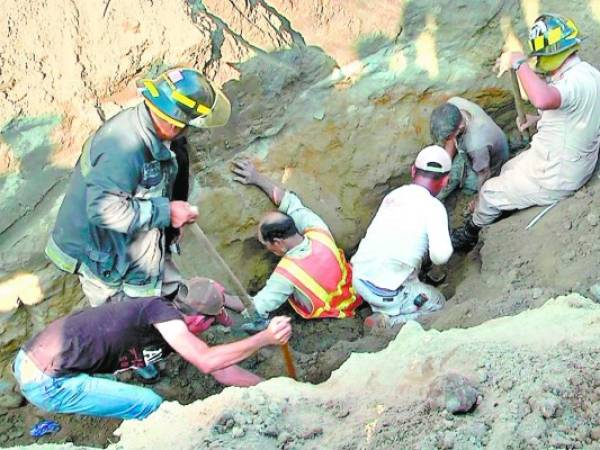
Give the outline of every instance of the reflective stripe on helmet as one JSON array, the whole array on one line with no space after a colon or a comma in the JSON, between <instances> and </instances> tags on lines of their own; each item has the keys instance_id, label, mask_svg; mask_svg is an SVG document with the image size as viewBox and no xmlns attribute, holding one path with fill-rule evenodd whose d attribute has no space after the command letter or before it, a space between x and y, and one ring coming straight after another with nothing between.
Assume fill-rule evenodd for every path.
<instances>
[{"instance_id":1,"label":"reflective stripe on helmet","mask_svg":"<svg viewBox=\"0 0 600 450\"><path fill-rule=\"evenodd\" d=\"M175 90L171 93L171 97L176 101L190 108L194 108L196 105L196 101L188 97L177 90Z\"/></svg>"},{"instance_id":2,"label":"reflective stripe on helmet","mask_svg":"<svg viewBox=\"0 0 600 450\"><path fill-rule=\"evenodd\" d=\"M545 46L545 39L543 35L539 36L537 36L537 37L530 41L531 42L532 50L534 51L538 51L544 48Z\"/></svg>"},{"instance_id":3,"label":"reflective stripe on helmet","mask_svg":"<svg viewBox=\"0 0 600 450\"><path fill-rule=\"evenodd\" d=\"M180 128L185 128L186 124L173 118L169 116L164 113L149 101L147 99L145 102L149 109L154 113L160 118L173 125Z\"/></svg>"},{"instance_id":4,"label":"reflective stripe on helmet","mask_svg":"<svg viewBox=\"0 0 600 450\"><path fill-rule=\"evenodd\" d=\"M199 103L197 109L196 109L199 114L206 115L210 114L212 111L212 109L204 105Z\"/></svg>"},{"instance_id":5,"label":"reflective stripe on helmet","mask_svg":"<svg viewBox=\"0 0 600 450\"><path fill-rule=\"evenodd\" d=\"M548 31L547 36L547 41L548 41L547 45L552 45L556 43L561 39L562 35L562 31L560 27L558 27L552 29Z\"/></svg>"},{"instance_id":6,"label":"reflective stripe on helmet","mask_svg":"<svg viewBox=\"0 0 600 450\"><path fill-rule=\"evenodd\" d=\"M151 96L155 98L159 96L159 92L156 86L152 80L142 80L142 82L144 86L149 92Z\"/></svg>"}]
</instances>

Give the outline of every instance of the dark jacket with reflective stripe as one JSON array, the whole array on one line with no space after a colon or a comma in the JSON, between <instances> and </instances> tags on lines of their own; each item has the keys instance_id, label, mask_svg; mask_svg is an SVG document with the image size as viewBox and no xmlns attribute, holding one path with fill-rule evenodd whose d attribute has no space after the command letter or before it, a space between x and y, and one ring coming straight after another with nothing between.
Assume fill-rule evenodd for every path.
<instances>
[{"instance_id":1,"label":"dark jacket with reflective stripe","mask_svg":"<svg viewBox=\"0 0 600 450\"><path fill-rule=\"evenodd\" d=\"M136 107L123 110L105 123L87 140L73 173L46 251L47 255L60 269L73 273L82 263L105 283L112 285L125 283L130 285L155 287L161 279L166 248L165 230L170 224L170 201L175 190L181 200L187 200L189 165L185 139L179 139L171 143L171 152L156 135L149 113L143 103Z\"/></svg>"}]
</instances>

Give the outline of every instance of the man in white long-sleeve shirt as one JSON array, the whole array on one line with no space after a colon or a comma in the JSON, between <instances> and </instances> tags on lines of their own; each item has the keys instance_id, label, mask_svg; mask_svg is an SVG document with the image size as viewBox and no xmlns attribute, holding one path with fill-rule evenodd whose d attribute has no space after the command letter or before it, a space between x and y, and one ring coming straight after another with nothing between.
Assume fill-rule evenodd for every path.
<instances>
[{"instance_id":1,"label":"man in white long-sleeve shirt","mask_svg":"<svg viewBox=\"0 0 600 450\"><path fill-rule=\"evenodd\" d=\"M354 288L371 306L374 313L365 320L365 327L389 327L442 308L445 302L443 294L435 288L420 281L418 275L422 260L428 254L433 264L445 264L453 252L449 234L447 213L443 205L435 196L447 185L452 162L450 156L441 146L428 146L420 152L412 168L412 183L396 189L385 197L357 251L352 260L354 274L353 281Z\"/></svg>"}]
</instances>

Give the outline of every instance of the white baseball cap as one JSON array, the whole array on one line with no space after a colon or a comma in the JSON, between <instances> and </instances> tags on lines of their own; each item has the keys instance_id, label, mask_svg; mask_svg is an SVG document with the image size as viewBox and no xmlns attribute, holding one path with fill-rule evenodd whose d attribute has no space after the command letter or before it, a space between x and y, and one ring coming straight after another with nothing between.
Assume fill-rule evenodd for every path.
<instances>
[{"instance_id":1,"label":"white baseball cap","mask_svg":"<svg viewBox=\"0 0 600 450\"><path fill-rule=\"evenodd\" d=\"M451 171L452 161L447 151L443 148L437 145L432 145L427 147L426 147L419 152L415 161L415 167L421 170L438 173L447 173Z\"/></svg>"}]
</instances>

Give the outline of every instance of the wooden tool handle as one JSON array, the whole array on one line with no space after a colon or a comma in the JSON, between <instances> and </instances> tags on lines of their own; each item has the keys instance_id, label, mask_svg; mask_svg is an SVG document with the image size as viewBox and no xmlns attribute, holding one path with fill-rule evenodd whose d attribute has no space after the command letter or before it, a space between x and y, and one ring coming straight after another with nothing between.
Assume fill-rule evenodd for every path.
<instances>
[{"instance_id":1,"label":"wooden tool handle","mask_svg":"<svg viewBox=\"0 0 600 450\"><path fill-rule=\"evenodd\" d=\"M197 223L194 223L189 226L193 235L207 248L211 255L220 265L227 274L232 282L235 289L245 307L249 311L254 311L254 306L252 300L241 283L217 251L203 231Z\"/></svg>"},{"instance_id":2,"label":"wooden tool handle","mask_svg":"<svg viewBox=\"0 0 600 450\"><path fill-rule=\"evenodd\" d=\"M213 258L217 261L228 275L232 282L242 302L248 311L254 311L254 307L252 299L247 293L242 284L217 251L203 231L197 223L190 224L190 228L192 233L208 250ZM295 380L296 378L296 371L291 352L288 343L281 346L282 351L287 373L289 377Z\"/></svg>"},{"instance_id":3,"label":"wooden tool handle","mask_svg":"<svg viewBox=\"0 0 600 450\"><path fill-rule=\"evenodd\" d=\"M518 78L515 70L510 69L511 82L514 99L518 118L521 123L525 123L526 119L526 115L520 89ZM527 139L528 143L531 139L530 129L526 129L525 131L521 132L522 136Z\"/></svg>"},{"instance_id":4,"label":"wooden tool handle","mask_svg":"<svg viewBox=\"0 0 600 450\"><path fill-rule=\"evenodd\" d=\"M296 370L288 343L280 346L283 354L284 361L286 366L286 371L289 377L295 380L297 379Z\"/></svg>"}]
</instances>

